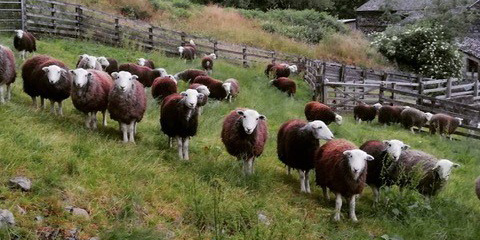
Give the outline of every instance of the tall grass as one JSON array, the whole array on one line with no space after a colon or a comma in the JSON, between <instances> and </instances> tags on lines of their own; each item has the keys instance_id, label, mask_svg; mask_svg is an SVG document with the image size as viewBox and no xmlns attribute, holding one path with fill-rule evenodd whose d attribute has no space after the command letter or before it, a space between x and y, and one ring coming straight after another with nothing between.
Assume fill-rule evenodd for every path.
<instances>
[{"instance_id":1,"label":"tall grass","mask_svg":"<svg viewBox=\"0 0 480 240\"><path fill-rule=\"evenodd\" d=\"M342 239L370 239L384 235L401 237L405 239L477 239L480 234L479 221L480 207L473 191L473 181L480 172L478 142L469 140L450 141L423 134L413 135L397 126L383 127L376 124L355 125L350 114L345 114L345 124L341 126L330 125L336 137L349 139L359 145L369 139L399 139L418 149L422 149L439 157L451 159L461 164L461 168L455 170L446 189L428 203L419 195L410 191L402 194L395 188L388 190L378 207L372 207L372 194L368 188L358 202L357 214L361 222L354 224L347 220L347 209L342 212L343 221L336 223L331 221L334 203L322 199L319 189L313 186L313 195L299 193L297 173L289 176L276 155L276 133L283 122L292 118L303 118L303 106L310 98L308 87L300 78L295 78L299 87L298 94L292 99L268 86L268 81L262 73L263 66L255 66L246 69L218 60L215 66L214 77L221 79L236 77L241 85L241 94L234 103L210 102L200 118L199 132L191 141L191 161L185 162L178 160L176 150L167 148L167 139L159 130L159 111L155 102L149 96L148 109L145 117L139 125L136 145L122 144L116 122L109 120L109 126L94 132L83 128L84 116L74 109L70 100L66 100L64 117L54 116L45 111L31 109L30 100L22 91L20 78L15 82L12 102L0 106L0 208L13 210L18 224L12 228L0 230L0 239L38 239L36 232L47 227L55 229L79 229L81 240L98 235L103 239ZM255 163L256 173L249 177L242 176L240 163L226 153L219 136L223 117L237 107L253 108L266 115L270 136L264 153ZM38 53L52 55L73 67L79 54L86 53L117 58L122 63L135 61L139 56L153 59L158 66L166 68L170 73L199 66L198 60L189 66L177 59L170 59L154 52L146 54L133 50L113 48L89 42L46 39L42 38L38 45ZM33 179L32 192L22 192L8 189L5 183L15 175L25 175ZM91 220L74 217L63 210L67 204L87 209L91 215ZM11 47L11 37L0 37L0 43ZM27 210L25 215L18 214L17 205ZM42 223L33 219L38 215L46 217ZM268 223L258 219L259 214L266 215ZM186 89L185 83L180 83L180 89Z\"/></svg>"}]
</instances>

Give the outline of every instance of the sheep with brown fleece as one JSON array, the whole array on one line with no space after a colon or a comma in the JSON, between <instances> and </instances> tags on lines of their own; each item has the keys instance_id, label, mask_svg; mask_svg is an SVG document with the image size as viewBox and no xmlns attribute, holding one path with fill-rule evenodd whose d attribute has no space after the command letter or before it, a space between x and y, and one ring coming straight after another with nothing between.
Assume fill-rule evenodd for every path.
<instances>
[{"instance_id":1,"label":"sheep with brown fleece","mask_svg":"<svg viewBox=\"0 0 480 240\"><path fill-rule=\"evenodd\" d=\"M210 75L212 73L213 67L213 60L217 59L216 58L216 54L214 53L207 55L202 58L201 63L203 69Z\"/></svg>"},{"instance_id":2,"label":"sheep with brown fleece","mask_svg":"<svg viewBox=\"0 0 480 240\"><path fill-rule=\"evenodd\" d=\"M270 63L272 64L268 64L264 72L267 77L271 77L271 73L273 73L273 75L276 79L282 77L288 78L289 77L291 73L293 73L297 72L298 69L296 65L291 65L284 63L280 64Z\"/></svg>"},{"instance_id":3,"label":"sheep with brown fleece","mask_svg":"<svg viewBox=\"0 0 480 240\"><path fill-rule=\"evenodd\" d=\"M401 112L401 122L404 128L406 129L410 129L412 133L416 133L414 131L414 127L418 127L417 128L419 132L430 120L433 115L430 113L426 113L414 108L408 107Z\"/></svg>"},{"instance_id":4,"label":"sheep with brown fleece","mask_svg":"<svg viewBox=\"0 0 480 240\"><path fill-rule=\"evenodd\" d=\"M8 47L0 45L0 103L4 103L11 99L11 84L15 82L16 76L16 67L14 54ZM3 87L6 86L6 89Z\"/></svg>"},{"instance_id":5,"label":"sheep with brown fleece","mask_svg":"<svg viewBox=\"0 0 480 240\"><path fill-rule=\"evenodd\" d=\"M111 77L108 73L102 71L90 69L86 70L79 67L78 69L70 71L72 75L73 81L71 94L72 102L75 108L87 115L85 124L87 128L96 129L97 127L97 118L96 116L97 112L101 112L103 116L102 122L104 127L107 125L106 112L108 104L108 97L110 92L113 87L113 81Z\"/></svg>"},{"instance_id":6,"label":"sheep with brown fleece","mask_svg":"<svg viewBox=\"0 0 480 240\"><path fill-rule=\"evenodd\" d=\"M193 89L197 90L197 92L201 93L204 95L202 99L199 99L198 103L197 104L199 108L198 110L199 114L200 115L201 115L203 111L203 107L208 103L208 98L210 94L209 88L204 85L195 83L196 84L191 84L189 87L189 89Z\"/></svg>"},{"instance_id":7,"label":"sheep with brown fleece","mask_svg":"<svg viewBox=\"0 0 480 240\"><path fill-rule=\"evenodd\" d=\"M20 30L15 30L14 42L14 46L16 50L20 51L22 59L22 60L26 60L25 59L26 52L32 53L37 50L36 47L36 38L30 33L26 31Z\"/></svg>"},{"instance_id":8,"label":"sheep with brown fleece","mask_svg":"<svg viewBox=\"0 0 480 240\"><path fill-rule=\"evenodd\" d=\"M119 66L119 70L129 72L133 75L139 76L137 80L146 88L146 87L150 87L152 86L153 82L156 78L166 76L166 71L165 73L158 69L151 69L148 67L144 66L140 66L136 64L130 63L125 63L127 64L122 64Z\"/></svg>"},{"instance_id":9,"label":"sheep with brown fleece","mask_svg":"<svg viewBox=\"0 0 480 240\"><path fill-rule=\"evenodd\" d=\"M365 103L360 103L359 105L355 106L353 110L354 112L354 119L359 123L363 122L361 121L372 122L375 118L376 117L378 110L383 106L379 103L377 103L372 106L364 104Z\"/></svg>"},{"instance_id":10,"label":"sheep with brown fleece","mask_svg":"<svg viewBox=\"0 0 480 240\"><path fill-rule=\"evenodd\" d=\"M174 77L177 81L180 80L182 80L188 83L191 83L196 77L201 76L208 76L207 72L206 72L202 70L192 69L188 69L181 72L175 74Z\"/></svg>"},{"instance_id":11,"label":"sheep with brown fleece","mask_svg":"<svg viewBox=\"0 0 480 240\"><path fill-rule=\"evenodd\" d=\"M91 69L99 70L103 70L102 66L98 60L97 57L85 54L81 55L80 55L78 60L77 63L76 68Z\"/></svg>"},{"instance_id":12,"label":"sheep with brown fleece","mask_svg":"<svg viewBox=\"0 0 480 240\"><path fill-rule=\"evenodd\" d=\"M237 80L233 78L226 79L223 85L227 92L227 95L226 99L230 102L232 102L232 100L236 99L240 91L240 87L238 82Z\"/></svg>"},{"instance_id":13,"label":"sheep with brown fleece","mask_svg":"<svg viewBox=\"0 0 480 240\"><path fill-rule=\"evenodd\" d=\"M103 71L108 72L106 73L110 74L114 72L118 72L119 70L118 62L116 59L112 58L107 58L103 56L99 57L98 58L98 62L101 64Z\"/></svg>"},{"instance_id":14,"label":"sheep with brown fleece","mask_svg":"<svg viewBox=\"0 0 480 240\"><path fill-rule=\"evenodd\" d=\"M296 83L292 80L286 77L281 77L270 81L270 84L274 86L281 91L287 93L289 97L293 97L296 92Z\"/></svg>"},{"instance_id":15,"label":"sheep with brown fleece","mask_svg":"<svg viewBox=\"0 0 480 240\"><path fill-rule=\"evenodd\" d=\"M343 118L332 110L330 107L322 103L316 101L312 101L308 103L305 106L304 112L307 120L309 121L320 120L324 122L327 126L333 122L337 123L337 124L341 125L342 123Z\"/></svg>"},{"instance_id":16,"label":"sheep with brown fleece","mask_svg":"<svg viewBox=\"0 0 480 240\"><path fill-rule=\"evenodd\" d=\"M222 129L221 136L222 141L224 144L228 153L239 160L243 161L243 173L247 175L251 174L255 171L253 165L256 158L260 156L263 152L266 141L268 137L268 132L266 122L265 123L266 118L264 115L260 115L256 110L240 108L235 110L234 110L225 118Z\"/></svg>"},{"instance_id":17,"label":"sheep with brown fleece","mask_svg":"<svg viewBox=\"0 0 480 240\"><path fill-rule=\"evenodd\" d=\"M143 66L147 67L151 69L155 69L154 61L143 58L139 58L138 60L137 58L137 63L139 66Z\"/></svg>"},{"instance_id":18,"label":"sheep with brown fleece","mask_svg":"<svg viewBox=\"0 0 480 240\"><path fill-rule=\"evenodd\" d=\"M188 44L187 42L184 46L179 46L178 49L180 56L181 59L185 59L186 62L194 60L196 55L196 45L193 40L190 40Z\"/></svg>"},{"instance_id":19,"label":"sheep with brown fleece","mask_svg":"<svg viewBox=\"0 0 480 240\"><path fill-rule=\"evenodd\" d=\"M378 111L378 122L383 125L385 125L383 124L389 125L393 123L400 123L401 121L401 113L405 108L406 107L396 106L392 106L386 105L381 107Z\"/></svg>"},{"instance_id":20,"label":"sheep with brown fleece","mask_svg":"<svg viewBox=\"0 0 480 240\"><path fill-rule=\"evenodd\" d=\"M137 125L142 119L146 110L147 100L143 85L137 81L137 76L125 71L121 71L119 72L115 72L111 74L114 80L114 86L109 94L108 101L108 106L107 108L111 118L120 123L120 128L123 134L123 143L131 142L134 143Z\"/></svg>"},{"instance_id":21,"label":"sheep with brown fleece","mask_svg":"<svg viewBox=\"0 0 480 240\"><path fill-rule=\"evenodd\" d=\"M156 102L161 102L164 98L172 94L177 93L177 81L171 76L167 76L163 77L159 77L155 79L152 85L151 89L152 97L158 101Z\"/></svg>"},{"instance_id":22,"label":"sheep with brown fleece","mask_svg":"<svg viewBox=\"0 0 480 240\"><path fill-rule=\"evenodd\" d=\"M446 135L452 140L451 134L453 134L456 130L462 123L463 119L461 118L453 117L446 114L442 114L440 113L432 116L429 122L430 132L432 134L436 134L437 131L441 136Z\"/></svg>"},{"instance_id":23,"label":"sheep with brown fleece","mask_svg":"<svg viewBox=\"0 0 480 240\"><path fill-rule=\"evenodd\" d=\"M372 156L359 149L352 143L343 139L339 139L328 142L316 150L315 157L316 183L323 189L324 196L328 199L327 188L336 194L336 203L334 221L340 221L340 212L342 204L342 196L346 198L349 203L351 221L358 222L355 211L356 199L359 194L361 194L365 186L367 171L367 162L374 159Z\"/></svg>"},{"instance_id":24,"label":"sheep with brown fleece","mask_svg":"<svg viewBox=\"0 0 480 240\"><path fill-rule=\"evenodd\" d=\"M230 92L229 88L230 84L226 84L219 80L211 78L212 77L206 76L197 76L192 82L192 84L196 83L204 85L208 88L210 92L210 96L208 97L218 100L223 100L227 98Z\"/></svg>"},{"instance_id":25,"label":"sheep with brown fleece","mask_svg":"<svg viewBox=\"0 0 480 240\"><path fill-rule=\"evenodd\" d=\"M289 169L292 168L298 170L300 177L300 186L301 192L305 192L310 193L309 173L314 167L314 162L313 160L315 151L319 146L319 140L329 140L333 139L333 134L326 125L326 124L318 120L310 122L307 122L303 120L294 119L286 122L280 127L277 137L277 154L280 161L286 165Z\"/></svg>"}]
</instances>

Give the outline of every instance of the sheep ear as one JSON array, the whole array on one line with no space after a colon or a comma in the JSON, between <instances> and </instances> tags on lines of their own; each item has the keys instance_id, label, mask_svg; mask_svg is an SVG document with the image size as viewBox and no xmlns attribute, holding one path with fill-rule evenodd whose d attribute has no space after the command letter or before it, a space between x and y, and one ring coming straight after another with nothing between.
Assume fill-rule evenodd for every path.
<instances>
[{"instance_id":1,"label":"sheep ear","mask_svg":"<svg viewBox=\"0 0 480 240\"><path fill-rule=\"evenodd\" d=\"M112 72L111 75L114 79L118 78L118 72Z\"/></svg>"},{"instance_id":2,"label":"sheep ear","mask_svg":"<svg viewBox=\"0 0 480 240\"><path fill-rule=\"evenodd\" d=\"M237 114L241 115L239 116L244 116L245 115L243 110L237 110Z\"/></svg>"},{"instance_id":3,"label":"sheep ear","mask_svg":"<svg viewBox=\"0 0 480 240\"><path fill-rule=\"evenodd\" d=\"M262 115L260 115L259 118L260 120L265 121L267 119L266 116Z\"/></svg>"},{"instance_id":4,"label":"sheep ear","mask_svg":"<svg viewBox=\"0 0 480 240\"><path fill-rule=\"evenodd\" d=\"M411 147L408 145L404 145L403 147L402 145L402 150L407 150Z\"/></svg>"},{"instance_id":5,"label":"sheep ear","mask_svg":"<svg viewBox=\"0 0 480 240\"><path fill-rule=\"evenodd\" d=\"M182 96L187 96L188 94L184 91L180 93Z\"/></svg>"},{"instance_id":6,"label":"sheep ear","mask_svg":"<svg viewBox=\"0 0 480 240\"><path fill-rule=\"evenodd\" d=\"M202 99L206 96L204 94L200 93L197 95L197 96L198 99Z\"/></svg>"},{"instance_id":7,"label":"sheep ear","mask_svg":"<svg viewBox=\"0 0 480 240\"><path fill-rule=\"evenodd\" d=\"M49 71L48 67L44 67L41 69L45 72L48 72Z\"/></svg>"},{"instance_id":8,"label":"sheep ear","mask_svg":"<svg viewBox=\"0 0 480 240\"><path fill-rule=\"evenodd\" d=\"M452 167L457 168L461 166L460 164L454 163L453 163Z\"/></svg>"},{"instance_id":9,"label":"sheep ear","mask_svg":"<svg viewBox=\"0 0 480 240\"><path fill-rule=\"evenodd\" d=\"M132 75L132 79L137 80L138 78L138 76L136 75Z\"/></svg>"},{"instance_id":10,"label":"sheep ear","mask_svg":"<svg viewBox=\"0 0 480 240\"><path fill-rule=\"evenodd\" d=\"M60 72L63 73L67 73L67 70L64 69L60 69Z\"/></svg>"},{"instance_id":11,"label":"sheep ear","mask_svg":"<svg viewBox=\"0 0 480 240\"><path fill-rule=\"evenodd\" d=\"M374 157L370 155L367 154L366 161L373 161L374 159Z\"/></svg>"},{"instance_id":12,"label":"sheep ear","mask_svg":"<svg viewBox=\"0 0 480 240\"><path fill-rule=\"evenodd\" d=\"M71 70L69 71L72 75L76 75L74 71L75 70Z\"/></svg>"},{"instance_id":13,"label":"sheep ear","mask_svg":"<svg viewBox=\"0 0 480 240\"><path fill-rule=\"evenodd\" d=\"M343 154L345 157L350 158L352 154L351 153L348 149L347 151L344 151Z\"/></svg>"},{"instance_id":14,"label":"sheep ear","mask_svg":"<svg viewBox=\"0 0 480 240\"><path fill-rule=\"evenodd\" d=\"M92 79L93 74L90 72L87 74L87 79Z\"/></svg>"}]
</instances>

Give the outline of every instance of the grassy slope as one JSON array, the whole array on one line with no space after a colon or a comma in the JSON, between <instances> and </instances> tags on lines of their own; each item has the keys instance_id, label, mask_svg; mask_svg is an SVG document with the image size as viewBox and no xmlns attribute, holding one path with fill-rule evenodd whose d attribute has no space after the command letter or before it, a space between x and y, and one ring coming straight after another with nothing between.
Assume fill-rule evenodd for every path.
<instances>
[{"instance_id":1,"label":"grassy slope","mask_svg":"<svg viewBox=\"0 0 480 240\"><path fill-rule=\"evenodd\" d=\"M310 95L305 84L298 79L300 93L292 100L268 86L261 66L243 69L219 60L213 76L222 80L232 76L240 80L242 91L237 101L231 104L214 102L209 104L201 117L198 135L191 142L191 162L179 162L175 149L167 149L167 139L159 130L159 111L150 97L147 115L139 125L137 145L121 144L116 122L109 120L109 126L94 133L83 128L83 115L72 107L71 100L66 100L65 117L54 116L45 111L33 111L30 100L22 91L20 77L14 87L13 101L0 107L0 208L12 209L18 225L10 230L26 239L35 239L35 229L46 226L68 229L75 227L82 230L82 237L101 235L105 239L157 239L173 235L180 239L223 237L238 239L364 239L385 234L402 236L406 239L477 239L480 234L480 207L473 191L473 181L480 171L478 142L469 140L452 142L425 135L412 135L398 127L383 128L375 124L355 126L349 116L345 117L346 123L341 126L331 126L337 138L346 138L358 144L370 139L400 139L414 147L458 162L464 166L455 171L447 188L427 206L417 194L409 192L401 197L396 189L386 194L389 200L372 209L372 193L368 188L358 204L357 212L360 222L355 224L348 222L345 209L342 223L331 222L334 203L321 200L318 188L314 187L312 195L300 194L297 173L287 177L285 168L276 158L276 132L283 122L292 118L302 118L304 105ZM270 136L265 152L256 162L256 173L250 177L242 176L239 164L227 154L219 138L223 116L236 107L254 108L267 116ZM86 42L42 39L39 44L39 52L54 56L73 66L78 55L87 52L94 55L106 55L117 58L121 62L131 62L144 54L139 52L112 48ZM34 180L33 191L26 193L9 190L4 183L14 175L26 175ZM187 68L184 63L176 59L165 58L158 54L146 55L171 73ZM92 217L89 222L66 214L63 209L68 204L88 209ZM270 219L270 226L259 223L257 215L260 211ZM0 37L0 43L11 46L11 38ZM43 223L36 223L33 218L38 215L46 216ZM17 204L27 210L26 215L20 215L16 209ZM7 239L5 232L0 232L0 239Z\"/></svg>"}]
</instances>

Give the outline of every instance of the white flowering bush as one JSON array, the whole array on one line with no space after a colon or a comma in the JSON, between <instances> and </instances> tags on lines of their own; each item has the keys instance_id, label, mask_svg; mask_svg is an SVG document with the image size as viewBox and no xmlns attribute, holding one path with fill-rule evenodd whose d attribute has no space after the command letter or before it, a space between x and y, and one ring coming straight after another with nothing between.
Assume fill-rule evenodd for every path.
<instances>
[{"instance_id":1,"label":"white flowering bush","mask_svg":"<svg viewBox=\"0 0 480 240\"><path fill-rule=\"evenodd\" d=\"M440 78L456 77L460 76L462 67L462 60L461 55L458 51L458 47L451 43L446 33L440 28L415 25L399 29L391 29L384 32L375 34L372 44L384 55L391 60L395 61L402 67L407 68L427 77Z\"/></svg>"}]
</instances>

